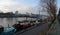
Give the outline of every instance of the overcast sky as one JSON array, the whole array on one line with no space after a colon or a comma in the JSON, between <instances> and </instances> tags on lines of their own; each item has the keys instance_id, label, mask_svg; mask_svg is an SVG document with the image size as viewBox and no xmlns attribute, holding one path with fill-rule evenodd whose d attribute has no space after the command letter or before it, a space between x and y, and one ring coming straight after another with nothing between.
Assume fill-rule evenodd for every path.
<instances>
[{"instance_id":1,"label":"overcast sky","mask_svg":"<svg viewBox=\"0 0 60 35\"><path fill-rule=\"evenodd\" d=\"M37 10L35 12L35 7L36 9L39 2L39 0L0 0L0 11L7 12L13 11L14 12L17 10L21 13L31 12L38 13L36 12ZM60 7L60 0L57 0L58 4L57 2L58 7ZM32 8L32 11L31 10Z\"/></svg>"},{"instance_id":2,"label":"overcast sky","mask_svg":"<svg viewBox=\"0 0 60 35\"><path fill-rule=\"evenodd\" d=\"M36 7L38 3L38 0L0 0L0 10L6 12L13 11L14 13L17 9L20 13L20 11L24 12L25 10L25 12L30 9Z\"/></svg>"}]
</instances>

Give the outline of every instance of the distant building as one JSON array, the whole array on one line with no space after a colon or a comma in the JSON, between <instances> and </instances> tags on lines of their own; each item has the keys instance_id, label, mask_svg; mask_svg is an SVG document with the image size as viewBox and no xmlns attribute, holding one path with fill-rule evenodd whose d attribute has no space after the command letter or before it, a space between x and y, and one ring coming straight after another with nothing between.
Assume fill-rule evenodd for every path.
<instances>
[{"instance_id":1,"label":"distant building","mask_svg":"<svg viewBox=\"0 0 60 35\"><path fill-rule=\"evenodd\" d=\"M18 11L16 11L15 14L18 15Z\"/></svg>"}]
</instances>

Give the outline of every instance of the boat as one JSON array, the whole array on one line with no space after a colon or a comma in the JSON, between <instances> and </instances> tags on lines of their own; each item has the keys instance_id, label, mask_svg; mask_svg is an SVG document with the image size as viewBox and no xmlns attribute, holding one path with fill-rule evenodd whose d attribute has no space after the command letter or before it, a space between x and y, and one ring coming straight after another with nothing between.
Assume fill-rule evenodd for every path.
<instances>
[{"instance_id":1,"label":"boat","mask_svg":"<svg viewBox=\"0 0 60 35\"><path fill-rule=\"evenodd\" d=\"M7 28L9 27L4 28L3 26L0 26L0 35L13 35L16 31L17 30L13 27L11 27Z\"/></svg>"},{"instance_id":2,"label":"boat","mask_svg":"<svg viewBox=\"0 0 60 35\"><path fill-rule=\"evenodd\" d=\"M19 31L23 29L23 25L18 24L14 24L13 27L18 31Z\"/></svg>"},{"instance_id":3,"label":"boat","mask_svg":"<svg viewBox=\"0 0 60 35\"><path fill-rule=\"evenodd\" d=\"M13 27L18 31L22 31L20 30L26 29L32 26L30 25L32 24L25 23L27 24L23 23L19 23L21 24L14 24Z\"/></svg>"}]
</instances>

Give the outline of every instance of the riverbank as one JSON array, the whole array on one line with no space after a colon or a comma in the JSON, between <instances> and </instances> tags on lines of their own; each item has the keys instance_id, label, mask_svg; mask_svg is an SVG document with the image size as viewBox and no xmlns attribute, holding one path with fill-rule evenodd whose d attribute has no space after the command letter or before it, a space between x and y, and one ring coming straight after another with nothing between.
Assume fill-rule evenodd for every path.
<instances>
[{"instance_id":1,"label":"riverbank","mask_svg":"<svg viewBox=\"0 0 60 35\"><path fill-rule=\"evenodd\" d=\"M14 34L15 35L39 35L40 33L41 32L45 30L46 30L46 29L48 26L48 24L41 24L43 25L37 24L39 25L36 25L26 29L26 30L21 31L23 32L20 31Z\"/></svg>"}]
</instances>

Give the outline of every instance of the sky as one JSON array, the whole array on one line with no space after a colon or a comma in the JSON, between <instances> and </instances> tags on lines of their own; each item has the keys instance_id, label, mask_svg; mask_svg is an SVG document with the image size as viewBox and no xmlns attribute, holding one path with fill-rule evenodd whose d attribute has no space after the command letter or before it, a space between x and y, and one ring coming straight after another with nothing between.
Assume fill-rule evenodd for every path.
<instances>
[{"instance_id":1,"label":"sky","mask_svg":"<svg viewBox=\"0 0 60 35\"><path fill-rule=\"evenodd\" d=\"M27 12L32 13L30 12L34 13L37 13L37 11L39 0L0 0L0 12L3 12L1 11L6 12L14 12L18 10L20 14L21 13L26 13ZM57 0L57 6L60 7L60 0Z\"/></svg>"},{"instance_id":2,"label":"sky","mask_svg":"<svg viewBox=\"0 0 60 35\"><path fill-rule=\"evenodd\" d=\"M59 9L60 7L60 0L57 0L57 5Z\"/></svg>"},{"instance_id":3,"label":"sky","mask_svg":"<svg viewBox=\"0 0 60 35\"><path fill-rule=\"evenodd\" d=\"M39 1L35 0L0 0L0 12L3 12L1 11L6 12L13 12L11 11L15 12L17 10L20 12L24 13L27 12L34 8L37 6ZM26 12L24 12L24 11L25 11ZM29 10L29 9L30 9L30 10Z\"/></svg>"}]
</instances>

